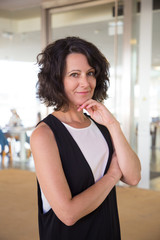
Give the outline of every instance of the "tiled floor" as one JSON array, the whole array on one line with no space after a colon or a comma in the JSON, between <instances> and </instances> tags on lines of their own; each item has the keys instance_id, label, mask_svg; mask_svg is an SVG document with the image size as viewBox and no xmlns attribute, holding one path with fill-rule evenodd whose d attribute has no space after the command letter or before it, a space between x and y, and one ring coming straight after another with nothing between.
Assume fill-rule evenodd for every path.
<instances>
[{"instance_id":1,"label":"tiled floor","mask_svg":"<svg viewBox=\"0 0 160 240\"><path fill-rule=\"evenodd\" d=\"M156 190L160 191L160 149L155 149L151 150L151 154L150 171L150 189ZM24 161L20 161L20 159L18 158L14 159L12 163L12 167L9 163L9 161L8 157L6 157L4 162L4 166L2 166L1 161L1 157L0 160L0 169L2 170L6 168L16 168L23 169L31 171L35 171L34 163L32 155L31 154L30 158L29 158Z\"/></svg>"}]
</instances>

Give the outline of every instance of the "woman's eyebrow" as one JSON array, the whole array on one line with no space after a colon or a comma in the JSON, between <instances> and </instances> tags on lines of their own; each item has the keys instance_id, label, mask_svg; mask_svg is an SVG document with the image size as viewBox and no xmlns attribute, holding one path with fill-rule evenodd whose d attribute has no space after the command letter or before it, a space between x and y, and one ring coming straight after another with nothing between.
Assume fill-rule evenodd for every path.
<instances>
[{"instance_id":1,"label":"woman's eyebrow","mask_svg":"<svg viewBox=\"0 0 160 240\"><path fill-rule=\"evenodd\" d=\"M91 68L87 70L87 72L91 70L92 70L96 71L95 70L92 66Z\"/></svg>"},{"instance_id":2,"label":"woman's eyebrow","mask_svg":"<svg viewBox=\"0 0 160 240\"><path fill-rule=\"evenodd\" d=\"M82 71L78 69L74 69L70 71L66 74L69 74L73 72L80 72ZM90 68L85 72L91 71L89 70L94 70L94 71L96 70L92 67Z\"/></svg>"},{"instance_id":3,"label":"woman's eyebrow","mask_svg":"<svg viewBox=\"0 0 160 240\"><path fill-rule=\"evenodd\" d=\"M75 69L76 70L72 70L67 73L68 74L69 74L73 72L78 72L76 71L81 72L81 70Z\"/></svg>"}]
</instances>

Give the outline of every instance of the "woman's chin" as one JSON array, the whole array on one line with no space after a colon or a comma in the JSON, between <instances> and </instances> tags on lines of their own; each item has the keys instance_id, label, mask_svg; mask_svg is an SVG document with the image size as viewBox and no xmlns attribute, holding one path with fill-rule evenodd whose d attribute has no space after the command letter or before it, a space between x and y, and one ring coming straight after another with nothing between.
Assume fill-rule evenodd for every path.
<instances>
[{"instance_id":1,"label":"woman's chin","mask_svg":"<svg viewBox=\"0 0 160 240\"><path fill-rule=\"evenodd\" d=\"M79 102L77 105L81 106L82 105L86 102L92 98L90 97L89 97L84 100Z\"/></svg>"},{"instance_id":2,"label":"woman's chin","mask_svg":"<svg viewBox=\"0 0 160 240\"><path fill-rule=\"evenodd\" d=\"M84 102L78 103L76 105L77 109L78 108L83 105L86 101L82 101Z\"/></svg>"},{"instance_id":3,"label":"woman's chin","mask_svg":"<svg viewBox=\"0 0 160 240\"><path fill-rule=\"evenodd\" d=\"M81 106L87 101L91 99L91 97L89 97L87 98L82 100L82 99L79 101L75 101L74 103L72 102L73 103L69 106L71 106L78 109L80 106Z\"/></svg>"}]
</instances>

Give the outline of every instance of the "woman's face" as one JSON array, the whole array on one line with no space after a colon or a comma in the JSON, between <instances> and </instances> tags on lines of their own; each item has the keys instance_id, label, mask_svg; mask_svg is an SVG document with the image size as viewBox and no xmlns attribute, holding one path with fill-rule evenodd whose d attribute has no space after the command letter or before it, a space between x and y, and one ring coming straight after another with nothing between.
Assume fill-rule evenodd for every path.
<instances>
[{"instance_id":1,"label":"woman's face","mask_svg":"<svg viewBox=\"0 0 160 240\"><path fill-rule=\"evenodd\" d=\"M93 96L96 85L95 70L94 68L89 65L86 56L80 53L72 53L67 56L66 61L66 67L64 77L64 90L67 97L69 101L69 105L72 106L77 106L81 105L86 101L92 98Z\"/></svg>"}]
</instances>

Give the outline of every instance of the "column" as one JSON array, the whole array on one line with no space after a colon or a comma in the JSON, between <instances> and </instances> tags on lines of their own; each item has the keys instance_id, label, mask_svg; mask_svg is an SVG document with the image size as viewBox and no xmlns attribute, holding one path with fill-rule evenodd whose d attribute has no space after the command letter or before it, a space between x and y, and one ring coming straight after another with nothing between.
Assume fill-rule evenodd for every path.
<instances>
[{"instance_id":1,"label":"column","mask_svg":"<svg viewBox=\"0 0 160 240\"><path fill-rule=\"evenodd\" d=\"M139 184L139 187L144 188L149 188L150 178L150 132L149 101L149 88L151 68L151 61L152 39L152 0L141 0L140 26L140 30L139 51L139 66L138 64L139 70L138 74L139 76L139 86L140 90L139 105L139 111L138 134L138 155L140 159L142 167L142 178Z\"/></svg>"}]
</instances>

